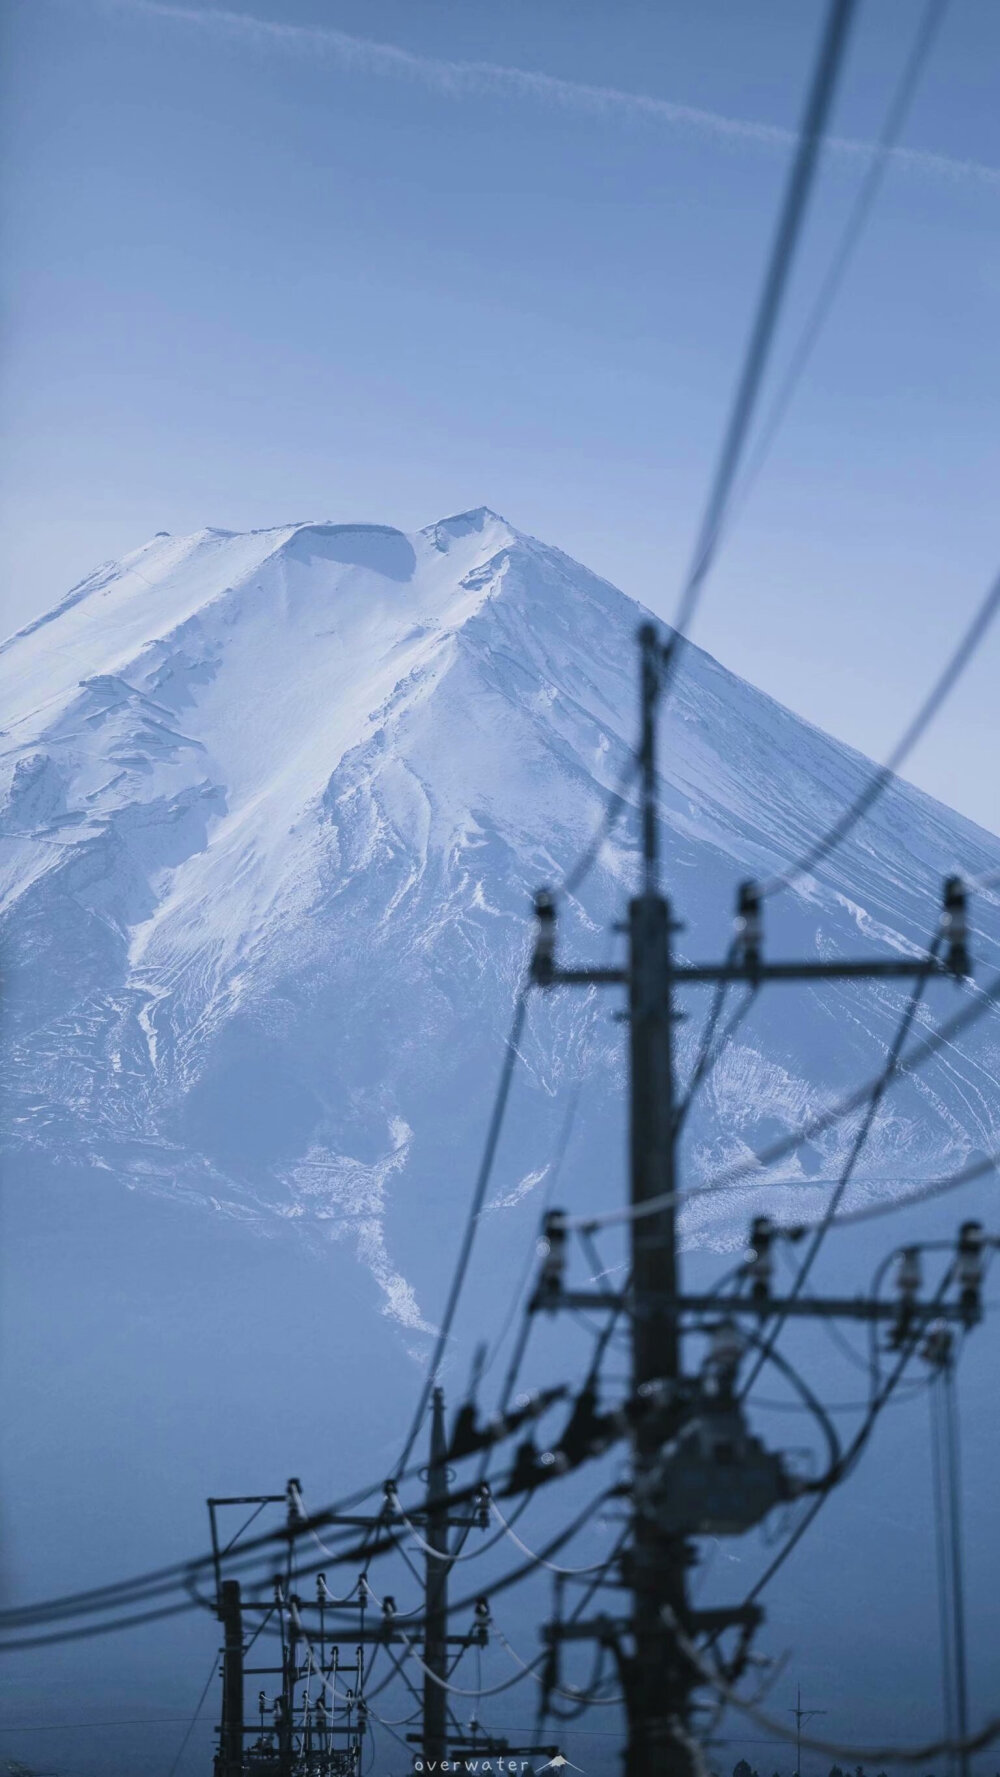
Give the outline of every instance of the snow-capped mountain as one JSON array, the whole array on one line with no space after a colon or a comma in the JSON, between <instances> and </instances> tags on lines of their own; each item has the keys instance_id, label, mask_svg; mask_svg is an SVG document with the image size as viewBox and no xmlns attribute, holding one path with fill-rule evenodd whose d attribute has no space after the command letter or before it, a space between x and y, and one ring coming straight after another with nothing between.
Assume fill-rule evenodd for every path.
<instances>
[{"instance_id":1,"label":"snow-capped mountain","mask_svg":"<svg viewBox=\"0 0 1000 1777\"><path fill-rule=\"evenodd\" d=\"M106 1169L129 1184L205 1200L268 1228L293 1218L315 1238L350 1238L380 1286L382 1307L416 1329L429 1253L462 1205L530 932L530 891L561 876L590 836L634 736L637 605L570 559L481 509L407 535L388 527L299 523L245 534L161 535L122 561L106 564L0 650L0 706L3 710L2 915L7 977L4 1068L11 1138L66 1167ZM667 876L689 957L716 954L725 939L738 878L777 872L854 797L871 766L689 646L664 718L661 747ZM689 1181L759 1147L877 1067L903 996L896 989L857 985L823 993L789 986L763 995L701 1097L686 1138ZM1000 867L1000 841L899 781L818 874L771 904L767 941L772 954L864 954L874 943L912 952L933 930L943 874ZM614 1001L564 995L536 1001L493 1204L495 1227L546 1178L568 1077L587 1081L564 1198L596 1205L619 1201L622 1062ZM988 1019L884 1103L857 1188L889 1190L954 1167L1000 1134L1000 1042ZM562 953L597 959L634 883L634 832L627 818L563 921ZM841 1126L785 1163L782 1176L800 1192L831 1175L848 1139ZM689 1221L689 1238L723 1242L746 1223L730 1192ZM979 970L998 963L997 896L972 909ZM937 985L921 1016L929 1024L965 990ZM692 995L680 1053L688 1061L706 1001Z\"/></svg>"}]
</instances>

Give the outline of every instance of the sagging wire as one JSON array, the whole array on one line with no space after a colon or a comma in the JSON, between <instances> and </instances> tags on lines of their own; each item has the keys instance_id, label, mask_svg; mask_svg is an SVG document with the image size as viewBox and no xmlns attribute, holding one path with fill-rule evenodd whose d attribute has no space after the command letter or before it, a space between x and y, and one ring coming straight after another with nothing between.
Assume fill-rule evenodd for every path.
<instances>
[{"instance_id":1,"label":"sagging wire","mask_svg":"<svg viewBox=\"0 0 1000 1777\"><path fill-rule=\"evenodd\" d=\"M568 1567L554 1563L539 1555L523 1542L503 1515L491 1496L490 1508L502 1531L516 1547L536 1565L562 1577L588 1576L596 1572L606 1570L607 1560L606 1556L599 1562L577 1567Z\"/></svg>"},{"instance_id":2,"label":"sagging wire","mask_svg":"<svg viewBox=\"0 0 1000 1777\"><path fill-rule=\"evenodd\" d=\"M634 783L639 769L637 753L631 749L616 786L609 794L594 834L575 865L567 873L554 892L558 898L568 898L575 895L596 864L604 845L609 838L628 803L628 794Z\"/></svg>"},{"instance_id":3,"label":"sagging wire","mask_svg":"<svg viewBox=\"0 0 1000 1777\"><path fill-rule=\"evenodd\" d=\"M1000 1151L994 1151L943 1179L931 1182L911 1192L860 1207L855 1210L841 1213L833 1219L837 1227L855 1225L905 1210L910 1207L921 1204L978 1180L1000 1169ZM817 1224L796 1224L806 1231Z\"/></svg>"},{"instance_id":4,"label":"sagging wire","mask_svg":"<svg viewBox=\"0 0 1000 1777\"><path fill-rule=\"evenodd\" d=\"M336 1562L341 1558L319 1536L309 1522L310 1516L305 1505L300 1485L296 1479L288 1482L289 1499L294 1514L308 1526L308 1533L319 1549L329 1558ZM325 1576L321 1576L328 1599L332 1606L345 1604L352 1600L367 1575L369 1561L366 1560L361 1573L348 1592L342 1595L336 1595L329 1592L325 1584ZM372 1526L369 1534L374 1534L385 1512L379 1515Z\"/></svg>"},{"instance_id":5,"label":"sagging wire","mask_svg":"<svg viewBox=\"0 0 1000 1777\"><path fill-rule=\"evenodd\" d=\"M493 1686L480 1689L471 1689L455 1685L448 1678L443 1678L429 1667L416 1651L415 1646L404 1637L404 1642L408 1649L408 1654L435 1685L451 1694L474 1699L498 1695L521 1683L528 1674L530 1668L520 1671L512 1678Z\"/></svg>"},{"instance_id":6,"label":"sagging wire","mask_svg":"<svg viewBox=\"0 0 1000 1777\"><path fill-rule=\"evenodd\" d=\"M422 1552L428 1555L450 1570L456 1564L480 1558L505 1539L506 1527L482 1544L471 1550L458 1549L445 1554L431 1545L423 1536L419 1529L396 1502L390 1509L397 1513L406 1529ZM518 1504L512 1516L513 1522L525 1512L534 1494L529 1492ZM488 1489L483 1483L483 1507L485 1512L489 1498ZM391 1487L393 1483L387 1483L387 1487Z\"/></svg>"},{"instance_id":7,"label":"sagging wire","mask_svg":"<svg viewBox=\"0 0 1000 1777\"><path fill-rule=\"evenodd\" d=\"M885 791L923 735L958 679L977 652L1000 607L1000 578L999 574L991 585L952 655L904 733L885 761L872 775L854 800L825 834L788 868L760 885L761 898L768 898L807 876L837 848Z\"/></svg>"},{"instance_id":8,"label":"sagging wire","mask_svg":"<svg viewBox=\"0 0 1000 1777\"><path fill-rule=\"evenodd\" d=\"M620 1706L625 1700L623 1695L607 1695L596 1692L594 1686L600 1682L607 1651L602 1647L598 1648L595 1663L595 1672L586 1688L565 1687L552 1682L538 1671L538 1661L528 1664L517 1651L494 1622L493 1631L502 1646L523 1672L531 1676L549 1692L553 1692L568 1701L579 1706L581 1712L591 1706Z\"/></svg>"},{"instance_id":9,"label":"sagging wire","mask_svg":"<svg viewBox=\"0 0 1000 1777\"><path fill-rule=\"evenodd\" d=\"M191 1577L214 1566L215 1556L211 1550L204 1555L119 1582L0 1612L0 1628L86 1614L128 1606L188 1585ZM245 1545L235 1566L240 1570L277 1544L287 1543L287 1526L255 1538ZM379 1489L377 1483L358 1491L315 1516L309 1523L326 1522L366 1502Z\"/></svg>"},{"instance_id":10,"label":"sagging wire","mask_svg":"<svg viewBox=\"0 0 1000 1777\"><path fill-rule=\"evenodd\" d=\"M188 1724L182 1740L166 1777L175 1777L180 1765L192 1734L199 1719L213 1681L218 1671L219 1656L218 1649L213 1657L209 1673L193 1714Z\"/></svg>"},{"instance_id":11,"label":"sagging wire","mask_svg":"<svg viewBox=\"0 0 1000 1777\"><path fill-rule=\"evenodd\" d=\"M362 1598L369 1597L379 1610L393 1619L409 1620L419 1615L424 1609L423 1603L410 1610L401 1611L389 1597L381 1598L375 1593L367 1578L363 1576L361 1582L362 1590L361 1594Z\"/></svg>"},{"instance_id":12,"label":"sagging wire","mask_svg":"<svg viewBox=\"0 0 1000 1777\"><path fill-rule=\"evenodd\" d=\"M662 678L663 690L676 669L683 644L720 541L776 331L817 170L823 135L831 108L856 7L856 0L830 0L825 28L800 127L796 153L792 163L749 338L690 565L680 595ZM634 753L607 803L595 836L563 883L561 893L574 894L593 867L622 810L640 763Z\"/></svg>"},{"instance_id":13,"label":"sagging wire","mask_svg":"<svg viewBox=\"0 0 1000 1777\"><path fill-rule=\"evenodd\" d=\"M828 1108L817 1113L796 1131L773 1142L751 1159L737 1162L719 1172L710 1183L684 1191L663 1193L637 1204L595 1215L564 1218L565 1232L590 1231L640 1219L672 1206L715 1194L737 1184L756 1189L767 1182L762 1175L767 1168L792 1153L803 1144L863 1107L882 1078L882 1072ZM892 1081L911 1074L974 1024L1000 1001L1000 973L983 989L976 998L897 1060L891 1074ZM958 1182L968 1182L997 1166L997 1155L964 1170ZM919 1200L915 1193L911 1200L892 1199L882 1213L889 1213L889 1208L906 1207L906 1202ZM936 1190L951 1189L954 1181L942 1181ZM859 1212L851 1212L850 1220L864 1219Z\"/></svg>"},{"instance_id":14,"label":"sagging wire","mask_svg":"<svg viewBox=\"0 0 1000 1777\"><path fill-rule=\"evenodd\" d=\"M597 995L592 995L590 1027L584 1033L579 1073L573 1085L560 1128L541 1201L542 1215L549 1208L554 1192L557 1187L575 1126L583 1083L583 1073L593 1060L593 1047L597 1024ZM536 1241L532 1239L521 1278L511 1298L506 1317L490 1351L476 1367L476 1382L481 1381L495 1362L532 1277L536 1260ZM523 1327L521 1340L510 1363L502 1388L497 1412L501 1415L505 1411L516 1383L530 1327Z\"/></svg>"},{"instance_id":15,"label":"sagging wire","mask_svg":"<svg viewBox=\"0 0 1000 1777\"><path fill-rule=\"evenodd\" d=\"M867 221L892 156L932 46L947 8L948 0L928 0L911 50L890 102L885 121L828 270L790 356L785 375L757 434L755 447L739 481L728 518L727 532L744 506L766 460L799 381L829 313Z\"/></svg>"},{"instance_id":16,"label":"sagging wire","mask_svg":"<svg viewBox=\"0 0 1000 1777\"><path fill-rule=\"evenodd\" d=\"M853 1175L855 1167L869 1136L882 1101L899 1065L900 1057L923 997L930 974L943 942L943 932L939 927L928 949L925 965L917 977L890 1047L884 1068L872 1087L862 1120L823 1216L813 1233L806 1253L798 1267L796 1276L768 1336L764 1349L759 1352L750 1375L742 1387L739 1398L744 1398L774 1347L787 1321L790 1304L796 1300L804 1287L822 1244Z\"/></svg>"},{"instance_id":17,"label":"sagging wire","mask_svg":"<svg viewBox=\"0 0 1000 1777\"><path fill-rule=\"evenodd\" d=\"M855 1435L839 1463L836 1482L843 1480L857 1464L878 1419L892 1395L906 1367L918 1349L919 1333L912 1333L901 1341L895 1363L889 1376L881 1383L878 1394L873 1398L864 1422ZM799 1544L833 1490L832 1483L816 1493L812 1503L783 1546L751 1588L744 1601L746 1605L753 1603ZM954 1266L950 1266L943 1275L934 1298L935 1305L943 1300L954 1274Z\"/></svg>"},{"instance_id":18,"label":"sagging wire","mask_svg":"<svg viewBox=\"0 0 1000 1777\"><path fill-rule=\"evenodd\" d=\"M699 1090L706 1079L711 1075L729 1044L755 1004L759 988L757 984L751 984L744 998L731 1015L716 1042L712 1041L725 996L725 990L728 984L723 981L719 983L700 1048L684 1098L677 1108L674 1121L675 1139L683 1128Z\"/></svg>"},{"instance_id":19,"label":"sagging wire","mask_svg":"<svg viewBox=\"0 0 1000 1777\"><path fill-rule=\"evenodd\" d=\"M662 1618L675 1637L681 1650L699 1673L705 1685L714 1690L730 1706L782 1741L794 1744L798 1738L802 1748L836 1757L844 1757L861 1764L880 1764L895 1763L915 1766L942 1755L971 1753L982 1750L1000 1737L1000 1716L993 1716L979 1730L962 1741L946 1738L911 1747L892 1745L858 1747L805 1735L766 1715L729 1685L722 1681L684 1631L675 1613L668 1604L661 1607Z\"/></svg>"},{"instance_id":20,"label":"sagging wire","mask_svg":"<svg viewBox=\"0 0 1000 1777\"><path fill-rule=\"evenodd\" d=\"M804 1483L802 1492L815 1492L827 1488L839 1474L844 1460L840 1440L825 1405L821 1402L794 1365L773 1347L769 1348L763 1336L745 1330L742 1335L758 1348L759 1363L771 1363L798 1392L804 1405L810 1412L822 1431L827 1444L828 1462L826 1474L815 1481Z\"/></svg>"},{"instance_id":21,"label":"sagging wire","mask_svg":"<svg viewBox=\"0 0 1000 1777\"><path fill-rule=\"evenodd\" d=\"M774 339L819 162L822 140L837 86L849 34L856 10L855 0L830 0L822 39L801 122L795 156L792 163L745 355L688 573L680 597L674 625L677 641L685 636L715 556Z\"/></svg>"},{"instance_id":22,"label":"sagging wire","mask_svg":"<svg viewBox=\"0 0 1000 1777\"><path fill-rule=\"evenodd\" d=\"M541 1214L547 1210L561 1175L562 1167L576 1120L582 1086L582 1078L578 1077L571 1091L541 1200ZM490 1350L477 1368L476 1380L480 1382L493 1365L506 1338L534 1271L536 1259L536 1241L532 1239L526 1261L519 1283L512 1293L506 1316ZM514 1379L504 1388L508 1398ZM498 1411L503 1412L508 1402L504 1399ZM581 1068L589 1063L589 1054L581 1063Z\"/></svg>"},{"instance_id":23,"label":"sagging wire","mask_svg":"<svg viewBox=\"0 0 1000 1777\"><path fill-rule=\"evenodd\" d=\"M411 1426L396 1466L393 1477L398 1480L407 1463L423 1423L457 1309L498 1148L527 1009L528 980L525 976L518 991L483 1151L443 1317Z\"/></svg>"}]
</instances>

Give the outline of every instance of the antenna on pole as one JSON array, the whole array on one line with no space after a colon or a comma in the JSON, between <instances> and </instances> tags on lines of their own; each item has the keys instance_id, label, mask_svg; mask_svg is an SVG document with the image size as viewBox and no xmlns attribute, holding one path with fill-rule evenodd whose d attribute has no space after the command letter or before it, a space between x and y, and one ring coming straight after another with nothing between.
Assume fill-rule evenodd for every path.
<instances>
[{"instance_id":1,"label":"antenna on pole","mask_svg":"<svg viewBox=\"0 0 1000 1777\"><path fill-rule=\"evenodd\" d=\"M794 1715L796 1723L796 1769L794 1777L801 1777L801 1743L802 1723L826 1714L825 1710L814 1708L803 1708L801 1702L801 1687L797 1684L796 1697L796 1705L788 1710Z\"/></svg>"}]
</instances>

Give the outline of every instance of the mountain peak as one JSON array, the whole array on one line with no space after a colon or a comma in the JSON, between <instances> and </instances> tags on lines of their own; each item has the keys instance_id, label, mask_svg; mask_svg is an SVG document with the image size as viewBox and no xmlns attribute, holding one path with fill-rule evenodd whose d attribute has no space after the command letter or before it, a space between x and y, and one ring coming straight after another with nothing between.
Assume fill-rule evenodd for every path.
<instances>
[{"instance_id":1,"label":"mountain peak","mask_svg":"<svg viewBox=\"0 0 1000 1777\"><path fill-rule=\"evenodd\" d=\"M434 528L450 530L457 535L464 535L473 530L482 531L490 522L506 526L509 521L489 507L483 505L439 520Z\"/></svg>"},{"instance_id":2,"label":"mountain peak","mask_svg":"<svg viewBox=\"0 0 1000 1777\"><path fill-rule=\"evenodd\" d=\"M0 754L0 853L12 1049L7 1063L22 1139L61 1158L84 1154L124 1177L209 1197L266 1220L295 1215L333 1238L352 1227L392 1313L411 1313L383 1231L395 1175L419 1178L429 1200L456 1168L450 1132L472 1074L489 1074L493 1036L509 1015L508 990L522 968L531 889L560 878L588 841L628 761L634 718L636 604L578 563L481 506L409 534L389 525L316 522L158 538L86 579L58 608L0 650L0 699L9 725ZM696 956L716 946L739 876L773 874L854 798L871 767L690 647L664 713L661 790L665 860ZM903 949L925 939L946 869L995 869L997 844L906 786L894 784L836 858L836 870L782 900L808 941L842 952L877 932ZM754 1142L761 1117L780 1128L823 1099L825 1073L769 1065L749 1036L715 1076L703 1166ZM988 1093L975 1084L976 1114L947 1105L933 1118L916 1101L871 1144L879 1166L902 1177L961 1161L971 1140L988 1152L998 1139ZM566 922L566 952L587 957L633 887L634 838L627 809ZM852 1068L870 1073L895 1012L885 997L852 1030ZM594 1073L593 1053L567 1021L565 1067ZM818 1015L804 1047L819 1057L828 1034ZM841 1156L832 1137L816 1164L835 1170ZM771 1048L788 1049L778 1005ZM538 1057L541 1111L553 1083Z\"/></svg>"},{"instance_id":3,"label":"mountain peak","mask_svg":"<svg viewBox=\"0 0 1000 1777\"><path fill-rule=\"evenodd\" d=\"M422 534L430 538L439 549L446 553L455 541L492 532L502 533L504 541L513 541L521 535L501 516L485 505L443 519L425 528Z\"/></svg>"}]
</instances>

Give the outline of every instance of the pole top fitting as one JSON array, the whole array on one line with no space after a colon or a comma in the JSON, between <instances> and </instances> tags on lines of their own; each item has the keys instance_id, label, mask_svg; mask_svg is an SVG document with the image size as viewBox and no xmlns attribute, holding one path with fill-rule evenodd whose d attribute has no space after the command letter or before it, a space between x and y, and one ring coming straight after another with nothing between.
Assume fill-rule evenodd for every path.
<instances>
[{"instance_id":1,"label":"pole top fitting","mask_svg":"<svg viewBox=\"0 0 1000 1777\"><path fill-rule=\"evenodd\" d=\"M942 926L946 947L946 966L957 978L969 976L972 972L968 943L967 908L967 890L963 879L957 875L951 875L945 879L943 887L943 913Z\"/></svg>"},{"instance_id":2,"label":"pole top fitting","mask_svg":"<svg viewBox=\"0 0 1000 1777\"><path fill-rule=\"evenodd\" d=\"M535 984L541 986L552 985L555 969L555 934L556 906L554 894L546 887L537 891L534 897L534 908L537 924L535 946L531 962L531 977Z\"/></svg>"},{"instance_id":3,"label":"pole top fitting","mask_svg":"<svg viewBox=\"0 0 1000 1777\"><path fill-rule=\"evenodd\" d=\"M920 1354L923 1359L931 1368L941 1371L948 1369L951 1363L953 1343L950 1329L941 1323L935 1323L928 1330L926 1338Z\"/></svg>"},{"instance_id":4,"label":"pole top fitting","mask_svg":"<svg viewBox=\"0 0 1000 1777\"><path fill-rule=\"evenodd\" d=\"M971 1328L982 1316L982 1287L984 1272L985 1232L979 1220L966 1220L960 1226L956 1251L956 1275L959 1288L959 1302L964 1324Z\"/></svg>"},{"instance_id":5,"label":"pole top fitting","mask_svg":"<svg viewBox=\"0 0 1000 1777\"><path fill-rule=\"evenodd\" d=\"M761 893L759 885L753 880L748 879L740 883L737 896L736 917L736 946L748 971L754 972L760 968L762 938Z\"/></svg>"}]
</instances>

